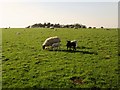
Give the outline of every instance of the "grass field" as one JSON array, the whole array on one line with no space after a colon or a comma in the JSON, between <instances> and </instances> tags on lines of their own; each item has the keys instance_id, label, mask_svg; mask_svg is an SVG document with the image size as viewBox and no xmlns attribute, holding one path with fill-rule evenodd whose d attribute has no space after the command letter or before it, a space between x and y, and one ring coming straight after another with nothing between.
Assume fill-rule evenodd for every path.
<instances>
[{"instance_id":1,"label":"grass field","mask_svg":"<svg viewBox=\"0 0 120 90\"><path fill-rule=\"evenodd\" d=\"M0 29L0 89L2 89L2 29Z\"/></svg>"},{"instance_id":2,"label":"grass field","mask_svg":"<svg viewBox=\"0 0 120 90\"><path fill-rule=\"evenodd\" d=\"M28 29L22 28L16 29L10 28L12 29L2 29L2 87L5 88L31 88L29 87L38 88L96 88L118 88L118 34L117 30L113 29L108 30L102 29L70 29L64 28L60 29L59 27L56 31L54 29L36 28L32 28ZM61 38L61 50L55 51L42 50L42 44L46 38L50 37L51 36L57 36ZM75 39L78 41L78 46L76 51L75 52L67 51L66 48L66 40L72 40Z\"/></svg>"}]
</instances>

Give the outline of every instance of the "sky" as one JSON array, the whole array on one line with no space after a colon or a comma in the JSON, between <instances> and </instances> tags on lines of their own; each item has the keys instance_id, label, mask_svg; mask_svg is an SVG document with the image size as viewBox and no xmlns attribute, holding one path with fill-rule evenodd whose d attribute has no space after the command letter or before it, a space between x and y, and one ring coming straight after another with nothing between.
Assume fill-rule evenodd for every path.
<instances>
[{"instance_id":1,"label":"sky","mask_svg":"<svg viewBox=\"0 0 120 90\"><path fill-rule=\"evenodd\" d=\"M50 1L46 0L2 0L4 1L0 1L0 11L2 12L0 15L0 28L8 27L17 28L23 28L36 23L40 23L49 22L55 24L55 23L64 24L73 24L77 23L85 25L88 27L90 26L95 27L100 27L102 26L108 28L117 28L118 26L118 1L116 0L94 0L72 0L48 0Z\"/></svg>"}]
</instances>

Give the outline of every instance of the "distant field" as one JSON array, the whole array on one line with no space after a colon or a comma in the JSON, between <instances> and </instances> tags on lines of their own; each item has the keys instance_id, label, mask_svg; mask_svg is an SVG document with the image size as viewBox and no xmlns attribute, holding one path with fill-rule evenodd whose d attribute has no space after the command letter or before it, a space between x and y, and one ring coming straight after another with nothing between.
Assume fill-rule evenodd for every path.
<instances>
[{"instance_id":1,"label":"distant field","mask_svg":"<svg viewBox=\"0 0 120 90\"><path fill-rule=\"evenodd\" d=\"M71 29L63 28L53 29L35 28L25 29L23 28L15 29L10 28L12 29L2 29L2 87L5 88L28 88L32 87L37 88L88 88L117 88L118 86L118 31L115 29L106 30L104 29ZM61 38L61 50L56 51L52 51L42 50L42 44L46 38L47 38L51 36L57 36ZM78 46L76 51L75 52L67 51L65 46L67 40L72 40L74 39L78 41ZM77 77L79 78L74 80L73 79Z\"/></svg>"}]
</instances>

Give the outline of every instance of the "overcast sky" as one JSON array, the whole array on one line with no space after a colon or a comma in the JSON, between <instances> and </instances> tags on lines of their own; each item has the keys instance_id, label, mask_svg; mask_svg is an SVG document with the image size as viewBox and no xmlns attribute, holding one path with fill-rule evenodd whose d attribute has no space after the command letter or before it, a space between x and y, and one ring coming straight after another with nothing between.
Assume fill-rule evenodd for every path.
<instances>
[{"instance_id":1,"label":"overcast sky","mask_svg":"<svg viewBox=\"0 0 120 90\"><path fill-rule=\"evenodd\" d=\"M65 1L61 0L39 0L5 0L0 3L0 11L2 12L0 15L0 27L24 27L37 23L42 23L47 22L65 24L71 24L78 23L83 24L89 27L90 26L94 26L99 27L103 26L109 28L114 28L118 27L118 4L117 0L105 0L101 1L97 0L63 0ZM59 2L60 1L62 2Z\"/></svg>"}]
</instances>

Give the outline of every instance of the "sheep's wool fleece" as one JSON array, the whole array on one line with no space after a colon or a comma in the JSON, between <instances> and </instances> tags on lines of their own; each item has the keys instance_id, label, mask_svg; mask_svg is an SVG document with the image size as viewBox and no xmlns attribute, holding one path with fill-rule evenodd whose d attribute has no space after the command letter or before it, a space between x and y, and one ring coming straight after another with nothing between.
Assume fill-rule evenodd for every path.
<instances>
[{"instance_id":1,"label":"sheep's wool fleece","mask_svg":"<svg viewBox=\"0 0 120 90\"><path fill-rule=\"evenodd\" d=\"M43 45L47 46L51 46L53 43L57 43L60 42L60 37L59 39L56 35L55 37L51 37L46 39L43 44Z\"/></svg>"}]
</instances>

